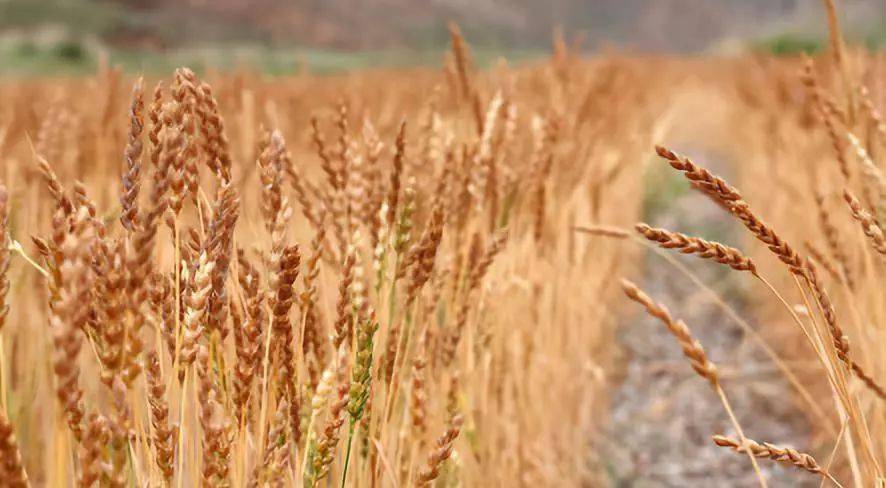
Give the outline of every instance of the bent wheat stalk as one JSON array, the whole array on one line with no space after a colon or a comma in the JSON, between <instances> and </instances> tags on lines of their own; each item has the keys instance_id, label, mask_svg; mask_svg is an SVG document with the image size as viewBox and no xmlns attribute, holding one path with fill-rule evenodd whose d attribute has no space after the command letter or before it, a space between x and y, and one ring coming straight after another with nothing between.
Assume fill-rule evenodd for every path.
<instances>
[{"instance_id":1,"label":"bent wheat stalk","mask_svg":"<svg viewBox=\"0 0 886 488\"><path fill-rule=\"evenodd\" d=\"M755 275L757 274L756 267L753 261L739 250L722 244L660 228L653 228L644 223L637 223L635 229L648 240L655 242L661 247L667 249L676 249L685 254L693 254L704 259L712 259L720 264L724 264L738 271L748 271Z\"/></svg>"},{"instance_id":2,"label":"bent wheat stalk","mask_svg":"<svg viewBox=\"0 0 886 488\"><path fill-rule=\"evenodd\" d=\"M688 327L682 320L674 319L666 307L661 304L655 302L633 282L623 279L620 284L628 298L642 305L646 310L648 314L662 322L677 340L683 349L683 353L689 360L694 370L702 377L707 380L718 395L736 431L744 443L747 439L734 413L720 382L716 366L708 359L700 342L693 337ZM753 455L749 451L748 456L762 487L766 487L767 483Z\"/></svg>"},{"instance_id":3,"label":"bent wheat stalk","mask_svg":"<svg viewBox=\"0 0 886 488\"><path fill-rule=\"evenodd\" d=\"M843 487L836 479L817 463L812 456L789 447L778 446L767 442L761 443L748 439L743 442L721 435L715 435L711 438L717 446L730 448L737 452L746 452L758 458L767 458L780 463L789 464L801 469L821 476L830 480L838 487Z\"/></svg>"},{"instance_id":4,"label":"bent wheat stalk","mask_svg":"<svg viewBox=\"0 0 886 488\"><path fill-rule=\"evenodd\" d=\"M704 186L712 196L715 196L727 205L733 215L737 218L786 265L795 277L804 281L812 293L830 332L837 357L871 390L881 398L886 398L886 390L854 360L850 357L848 339L837 320L836 312L827 292L817 277L814 265L807 259L803 257L773 229L759 218L747 202L742 199L740 193L722 179L695 165L689 160L661 146L656 146L656 152L674 168L683 172L687 179Z\"/></svg>"}]
</instances>

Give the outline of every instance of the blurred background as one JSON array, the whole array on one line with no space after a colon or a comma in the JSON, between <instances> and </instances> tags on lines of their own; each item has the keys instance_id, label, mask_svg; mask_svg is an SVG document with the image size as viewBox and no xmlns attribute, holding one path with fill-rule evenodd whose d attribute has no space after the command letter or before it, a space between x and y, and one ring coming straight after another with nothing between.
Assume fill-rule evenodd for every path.
<instances>
[{"instance_id":1,"label":"blurred background","mask_svg":"<svg viewBox=\"0 0 886 488\"><path fill-rule=\"evenodd\" d=\"M756 48L783 53L817 50L825 36L820 0L297 0L0 0L0 68L3 74L44 74L88 71L104 59L135 71L163 71L184 64L225 69L245 65L277 74L305 70L320 72L375 67L437 64L448 40L447 21L458 22L473 48L480 66L501 55L515 62L547 54L554 29L562 29L565 39L585 51L614 50L631 52L730 53ZM844 0L840 6L847 38L876 47L886 45L886 0Z\"/></svg>"}]
</instances>

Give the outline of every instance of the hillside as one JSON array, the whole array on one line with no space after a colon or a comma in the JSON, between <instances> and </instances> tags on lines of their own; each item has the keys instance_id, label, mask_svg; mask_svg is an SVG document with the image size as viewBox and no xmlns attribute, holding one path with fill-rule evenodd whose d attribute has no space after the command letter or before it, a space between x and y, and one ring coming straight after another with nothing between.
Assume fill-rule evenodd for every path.
<instances>
[{"instance_id":1,"label":"hillside","mask_svg":"<svg viewBox=\"0 0 886 488\"><path fill-rule=\"evenodd\" d=\"M686 52L701 51L719 39L730 37L759 37L781 32L789 23L792 29L814 34L820 32L820 3L809 0L721 0L717 1L679 0L553 0L545 3L532 0L381 0L377 1L329 0L8 0L0 1L0 29L6 30L59 23L75 35L87 34L115 46L162 48L225 42L256 42L266 44L297 44L315 47L354 50L437 47L446 40L445 22L456 20L476 46L547 47L554 27L560 25L569 35L580 35L588 46L615 45L631 48ZM847 24L863 36L879 28L876 19L886 19L886 3L878 0L853 0L844 2Z\"/></svg>"}]
</instances>

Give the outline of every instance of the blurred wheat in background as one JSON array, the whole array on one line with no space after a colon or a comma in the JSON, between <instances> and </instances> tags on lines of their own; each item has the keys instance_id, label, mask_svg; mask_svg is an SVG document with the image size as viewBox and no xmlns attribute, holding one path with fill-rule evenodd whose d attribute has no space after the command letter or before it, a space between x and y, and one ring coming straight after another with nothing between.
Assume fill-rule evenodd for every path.
<instances>
[{"instance_id":1,"label":"blurred wheat in background","mask_svg":"<svg viewBox=\"0 0 886 488\"><path fill-rule=\"evenodd\" d=\"M133 486L883 486L886 457L886 360L883 356L886 185L881 167L886 147L886 56L845 39L837 6L827 0L821 13L828 37L815 56L748 53L730 57L606 54L586 58L557 31L551 56L518 65L500 59L484 69L458 25L450 22L442 69L413 67L270 77L258 67L127 73L105 52L87 76L9 76L0 86L0 487Z\"/></svg>"}]
</instances>

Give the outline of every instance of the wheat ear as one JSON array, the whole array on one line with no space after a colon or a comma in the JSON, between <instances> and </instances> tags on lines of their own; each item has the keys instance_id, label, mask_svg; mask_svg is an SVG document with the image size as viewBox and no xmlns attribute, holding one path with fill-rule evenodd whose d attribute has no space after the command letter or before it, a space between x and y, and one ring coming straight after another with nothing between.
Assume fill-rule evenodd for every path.
<instances>
[{"instance_id":1,"label":"wheat ear","mask_svg":"<svg viewBox=\"0 0 886 488\"><path fill-rule=\"evenodd\" d=\"M0 477L2 477L3 486L11 488L25 488L30 486L28 477L24 467L21 454L12 425L4 412L0 411Z\"/></svg>"},{"instance_id":2,"label":"wheat ear","mask_svg":"<svg viewBox=\"0 0 886 488\"><path fill-rule=\"evenodd\" d=\"M707 380L718 395L737 433L742 440L747 440L720 383L716 367L707 357L700 342L693 337L687 325L681 320L675 319L664 305L655 302L635 284L628 280L624 279L620 282L624 292L629 298L645 307L648 314L662 322L675 337L682 348L684 354L689 360L694 370L702 377ZM752 465L758 478L760 485L765 488L767 483L753 455L748 453Z\"/></svg>"},{"instance_id":3,"label":"wheat ear","mask_svg":"<svg viewBox=\"0 0 886 488\"><path fill-rule=\"evenodd\" d=\"M655 242L661 247L667 249L676 249L685 254L693 254L704 259L710 259L740 271L748 271L756 275L756 267L753 261L737 249L722 244L660 228L653 228L644 223L638 223L634 228L648 240Z\"/></svg>"},{"instance_id":4,"label":"wheat ear","mask_svg":"<svg viewBox=\"0 0 886 488\"><path fill-rule=\"evenodd\" d=\"M854 219L858 221L861 226L863 231L870 241L873 248L881 255L886 257L886 239L882 230L870 213L862 207L858 199L847 189L844 192L844 197L849 207Z\"/></svg>"},{"instance_id":5,"label":"wheat ear","mask_svg":"<svg viewBox=\"0 0 886 488\"><path fill-rule=\"evenodd\" d=\"M843 486L836 480L823 468L817 462L812 456L789 447L778 446L767 442L760 443L747 438L744 443L729 437L715 434L712 438L714 443L719 446L730 448L737 452L744 452L749 453L758 458L767 458L780 463L789 464L806 471L820 475L833 481L839 487Z\"/></svg>"}]
</instances>

